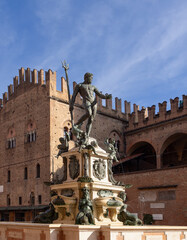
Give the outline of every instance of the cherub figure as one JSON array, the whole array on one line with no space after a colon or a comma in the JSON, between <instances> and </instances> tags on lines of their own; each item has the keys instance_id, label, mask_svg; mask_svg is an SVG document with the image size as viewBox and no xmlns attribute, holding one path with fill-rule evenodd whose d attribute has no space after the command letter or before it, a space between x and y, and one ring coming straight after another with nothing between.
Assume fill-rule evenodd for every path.
<instances>
[{"instance_id":1,"label":"cherub figure","mask_svg":"<svg viewBox=\"0 0 187 240\"><path fill-rule=\"evenodd\" d=\"M58 145L59 152L58 153L56 157L58 160L58 158L62 153L67 152L68 152L69 148L69 144L70 138L69 134L66 132L65 133L65 137L63 137L59 138L59 140L61 144Z\"/></svg>"},{"instance_id":2,"label":"cherub figure","mask_svg":"<svg viewBox=\"0 0 187 240\"><path fill-rule=\"evenodd\" d=\"M111 139L107 139L105 140L105 144L107 147L107 153L109 153L109 159L113 160L114 161L119 162L116 155L117 155L118 150L116 146L115 148L115 140L113 140L110 138Z\"/></svg>"},{"instance_id":3,"label":"cherub figure","mask_svg":"<svg viewBox=\"0 0 187 240\"><path fill-rule=\"evenodd\" d=\"M115 146L115 140L110 139L106 139L105 142L105 146L106 144L107 148L106 152L109 153L108 158L108 174L110 182L114 185L117 185L124 186L124 184L122 182L118 181L115 180L113 176L112 165L113 167L113 161L119 162L119 160L117 158L118 149Z\"/></svg>"},{"instance_id":4,"label":"cherub figure","mask_svg":"<svg viewBox=\"0 0 187 240\"><path fill-rule=\"evenodd\" d=\"M92 203L90 199L89 193L89 189L86 187L85 186L82 190L82 197L79 202L79 213L77 215L76 220L76 224L85 225L94 224L93 209Z\"/></svg>"}]
</instances>

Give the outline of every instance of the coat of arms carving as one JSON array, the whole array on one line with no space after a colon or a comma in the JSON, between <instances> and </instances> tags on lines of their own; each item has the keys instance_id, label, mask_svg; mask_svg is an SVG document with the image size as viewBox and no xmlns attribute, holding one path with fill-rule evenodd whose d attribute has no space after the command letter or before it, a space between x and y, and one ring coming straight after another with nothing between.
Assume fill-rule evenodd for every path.
<instances>
[{"instance_id":1,"label":"coat of arms carving","mask_svg":"<svg viewBox=\"0 0 187 240\"><path fill-rule=\"evenodd\" d=\"M80 166L79 162L76 158L76 156L72 156L70 157L69 168L69 174L72 179L74 179L78 177L80 173Z\"/></svg>"},{"instance_id":2,"label":"coat of arms carving","mask_svg":"<svg viewBox=\"0 0 187 240\"><path fill-rule=\"evenodd\" d=\"M104 160L100 159L96 160L95 159L93 166L93 174L96 178L100 180L105 178L106 176L106 164Z\"/></svg>"}]
</instances>

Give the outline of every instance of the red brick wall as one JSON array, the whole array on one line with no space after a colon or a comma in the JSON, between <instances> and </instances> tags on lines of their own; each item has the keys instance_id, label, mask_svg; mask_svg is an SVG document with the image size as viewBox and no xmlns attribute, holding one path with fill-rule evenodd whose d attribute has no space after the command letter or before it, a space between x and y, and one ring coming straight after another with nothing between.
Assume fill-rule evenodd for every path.
<instances>
[{"instance_id":1,"label":"red brick wall","mask_svg":"<svg viewBox=\"0 0 187 240\"><path fill-rule=\"evenodd\" d=\"M155 221L155 225L186 225L187 223L187 167L182 167L180 168L169 169L163 170L157 170L146 172L141 172L115 176L116 179L122 181L127 184L131 184L134 186L126 190L127 194L127 198L128 210L134 213L138 213L140 218L142 218L143 213L156 214L163 214L163 221ZM170 200L159 200L159 193L164 191L175 191L176 199ZM150 208L150 203L164 203L166 208ZM146 201L143 203L140 202L140 196L144 196L148 196ZM175 187L166 187L170 185L178 185ZM157 186L159 188L153 188ZM138 189L144 187L144 189Z\"/></svg>"}]
</instances>

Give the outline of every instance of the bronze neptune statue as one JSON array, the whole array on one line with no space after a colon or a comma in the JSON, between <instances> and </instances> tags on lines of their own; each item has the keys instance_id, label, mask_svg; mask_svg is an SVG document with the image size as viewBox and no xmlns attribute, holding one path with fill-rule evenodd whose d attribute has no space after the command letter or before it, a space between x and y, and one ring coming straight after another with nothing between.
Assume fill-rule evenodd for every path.
<instances>
[{"instance_id":1,"label":"bronze neptune statue","mask_svg":"<svg viewBox=\"0 0 187 240\"><path fill-rule=\"evenodd\" d=\"M69 96L70 106L70 110L72 122L73 127L76 129L80 129L84 121L88 119L87 125L86 128L86 138L88 139L90 135L92 124L97 112L97 104L96 95L103 99L109 99L112 97L111 94L102 94L96 87L92 85L93 75L94 74L86 72L84 76L84 82L77 84L73 93L72 99L70 99L70 93ZM83 103L85 111L85 114L79 119L75 125L74 125L72 112L74 108L74 105L76 97L78 93L80 94L83 99ZM67 84L68 82L68 92L69 90L69 86L67 70L69 69L69 67L64 61L63 66L64 70L65 69Z\"/></svg>"}]
</instances>

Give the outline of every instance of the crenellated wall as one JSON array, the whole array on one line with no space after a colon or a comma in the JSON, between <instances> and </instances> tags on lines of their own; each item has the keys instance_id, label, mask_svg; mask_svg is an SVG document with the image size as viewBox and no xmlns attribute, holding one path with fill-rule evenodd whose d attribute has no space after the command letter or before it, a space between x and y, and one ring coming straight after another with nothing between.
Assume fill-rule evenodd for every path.
<instances>
[{"instance_id":1,"label":"crenellated wall","mask_svg":"<svg viewBox=\"0 0 187 240\"><path fill-rule=\"evenodd\" d=\"M122 137L124 130L127 136L134 131L143 129L147 127L154 126L163 122L167 122L180 117L186 115L187 111L187 96L183 95L182 101L179 102L179 97L170 100L171 109L167 111L167 102L159 103L159 112L155 113L155 105L147 108L142 107L139 111L139 105L133 104L133 112L131 112L131 103L125 100L124 103L124 113L122 110L122 100L115 97L113 105L113 99L109 99L103 100L97 96L98 108L98 113L93 124L93 131L92 135L99 138L100 136L103 141L103 137L99 135L101 133L97 130L101 124L104 130L106 121L108 120L107 129L111 123L110 131L116 130L117 132L121 132ZM3 93L3 99L0 99L0 115L7 112L2 109L9 109L9 104L19 96L33 89L36 95L39 93L39 88L51 101L51 113L52 113L55 107L54 101L60 104L61 107L56 107L54 114L55 118L62 122L70 120L70 116L68 108L69 102L67 84L66 80L62 77L61 80L61 89L59 92L56 88L56 73L49 69L46 73L42 69L38 71L35 69L31 71L29 67L26 70L22 67L19 71L19 76L15 76L12 84L8 86L8 92ZM84 112L82 97L78 94L76 98L75 105L74 118L76 122ZM52 126L56 120L52 119L50 124L52 133ZM77 83L73 81L73 87L74 89ZM107 131L106 129L106 134L111 134ZM40 99L39 94L36 98ZM62 111L64 115L60 115ZM53 118L53 114L51 114L51 118Z\"/></svg>"},{"instance_id":2,"label":"crenellated wall","mask_svg":"<svg viewBox=\"0 0 187 240\"><path fill-rule=\"evenodd\" d=\"M154 105L150 107L146 108L142 107L140 111L138 106L134 103L134 111L128 115L129 124L127 125L126 130L127 131L135 130L144 127L152 125L160 122L169 120L174 119L187 114L187 95L183 95L182 97L182 101L179 102L179 98L177 97L174 99L170 99L170 110L167 110L167 102L165 101L162 103L158 103L159 108L159 112L157 114L155 111L156 106Z\"/></svg>"},{"instance_id":3,"label":"crenellated wall","mask_svg":"<svg viewBox=\"0 0 187 240\"><path fill-rule=\"evenodd\" d=\"M42 70L42 69L38 71L35 69L31 71L30 68L27 68L26 70L22 67L19 71L19 76L15 76L13 79L13 84L10 84L8 87L8 92L3 93L3 99L0 99L0 108L1 110L5 106L8 101L14 99L18 96L35 87L40 86L46 87L48 90L48 92L52 91L53 88L56 82L56 72L51 72L53 71L49 70L46 72L45 73L45 79L44 76L44 70ZM51 85L50 82L53 82Z\"/></svg>"},{"instance_id":4,"label":"crenellated wall","mask_svg":"<svg viewBox=\"0 0 187 240\"><path fill-rule=\"evenodd\" d=\"M44 70L42 69L38 71L35 68L32 72L30 68L25 69L22 67L19 71L19 76L15 76L13 79L13 84L8 86L8 92L3 93L3 99L0 99L0 111L4 108L7 102L22 94L32 88L39 86L45 87L50 97L67 102L69 101L68 97L68 93L66 80L62 76L61 81L61 91L56 90L56 73L49 69L48 71L44 72ZM104 113L114 117L126 121L128 118L128 114L130 113L129 102L125 101L124 103L125 107L125 112L122 112L122 106L121 99L115 98L113 103L113 99L103 100L97 96L98 108L98 112ZM75 105L82 106L82 100L79 94L76 99ZM73 82L73 89L76 85L76 82ZM114 104L114 109L112 108Z\"/></svg>"},{"instance_id":5,"label":"crenellated wall","mask_svg":"<svg viewBox=\"0 0 187 240\"><path fill-rule=\"evenodd\" d=\"M183 94L183 98L181 103L179 103L179 98L171 99L170 100L171 109L168 112L167 107L167 102L159 103L159 111L156 115L155 109L155 105L147 108L142 107L139 111L139 105L133 104L133 112L131 112L131 103L124 100L124 106L125 112L122 111L122 100L116 97L113 105L113 99L109 99L103 100L97 96L96 96L98 104L98 112L112 116L128 122L126 129L128 131L150 125L177 117L183 115L187 113L187 96ZM26 69L22 68L19 71L19 76L15 76L13 79L13 84L8 85L8 92L3 93L3 97L0 101L0 112L5 107L7 102L22 94L30 89L34 87L40 86L45 87L49 96L63 101L68 102L68 93L66 80L62 76L61 81L61 91L56 90L56 73L49 69L45 73L43 69L37 71L36 69L32 70L29 68ZM78 93L75 104L80 107L82 106L82 99ZM76 86L76 82L73 82L73 89Z\"/></svg>"}]
</instances>

